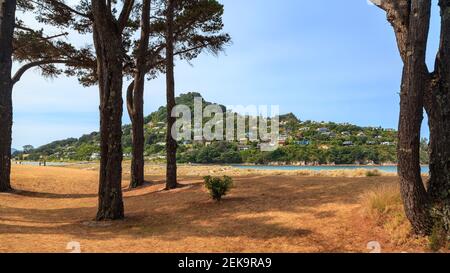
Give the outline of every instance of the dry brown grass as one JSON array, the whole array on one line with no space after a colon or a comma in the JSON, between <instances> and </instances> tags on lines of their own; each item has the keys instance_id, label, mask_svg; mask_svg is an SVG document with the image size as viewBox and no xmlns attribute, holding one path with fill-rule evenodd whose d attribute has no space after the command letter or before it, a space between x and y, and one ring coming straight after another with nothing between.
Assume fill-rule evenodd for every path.
<instances>
[{"instance_id":1,"label":"dry brown grass","mask_svg":"<svg viewBox=\"0 0 450 273\"><path fill-rule=\"evenodd\" d=\"M178 174L184 176L205 176L209 175L220 176L230 176L234 177L239 176L260 175L273 176L299 176L322 177L358 177L395 176L397 175L394 173L382 172L376 169L372 170L362 169L348 169L323 171L301 170L271 170L249 169L241 169L225 165L196 165L180 164L178 167ZM150 164L145 166L145 172L149 174L161 176L165 175L165 165ZM86 170L98 170L98 163L89 163L87 164L74 164L66 167L70 168ZM125 161L123 167L125 175L129 175L129 161Z\"/></svg>"},{"instance_id":2,"label":"dry brown grass","mask_svg":"<svg viewBox=\"0 0 450 273\"><path fill-rule=\"evenodd\" d=\"M389 241L395 245L401 247L408 247L419 248L427 245L427 242L425 238L419 238L413 235L411 226L404 212L398 183L391 183L387 184L381 185L374 189L367 192L361 196L363 213L366 218L371 221L377 226L382 228L387 233Z\"/></svg>"},{"instance_id":3,"label":"dry brown grass","mask_svg":"<svg viewBox=\"0 0 450 273\"><path fill-rule=\"evenodd\" d=\"M236 171L218 166L214 168L184 166L180 168L180 181L185 187L172 191L163 191L164 181L160 166L147 166L146 173L150 185L133 191L126 190L128 184L126 172L123 181L126 219L122 221L103 223L99 224L91 221L96 212L98 178L95 165L71 168L18 166L13 167L12 184L19 191L14 194L0 194L0 252L66 252L66 244L71 241L79 241L83 252L325 252L367 252L366 243L375 240L382 242L384 251L421 251L416 246L400 247L387 241L384 230L377 231L361 217L361 194L380 185L396 183L397 178L389 176L373 177L316 177L300 176L294 173L280 175L254 172L232 175L235 187L219 205L211 201L202 184L201 176L205 174L221 175Z\"/></svg>"}]
</instances>

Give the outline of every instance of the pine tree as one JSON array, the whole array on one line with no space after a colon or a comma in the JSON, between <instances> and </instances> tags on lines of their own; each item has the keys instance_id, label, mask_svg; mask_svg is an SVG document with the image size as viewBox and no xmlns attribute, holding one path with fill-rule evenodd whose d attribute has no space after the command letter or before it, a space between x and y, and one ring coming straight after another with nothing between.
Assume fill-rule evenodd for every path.
<instances>
[{"instance_id":1,"label":"pine tree","mask_svg":"<svg viewBox=\"0 0 450 273\"><path fill-rule=\"evenodd\" d=\"M441 12L441 41L435 64L435 71L430 73L425 61L431 14L432 0L424 0L398 1L392 0L375 1L379 7L386 11L388 20L393 26L397 40L398 47L404 64L401 92L399 131L399 144L398 149L400 186L406 214L417 234L429 234L435 221L445 223L448 229L450 224L450 148L450 94L449 84L450 80L450 19L448 15L450 8L450 0L439 0ZM420 172L420 132L424 107L429 115L430 139L430 179L426 190Z\"/></svg>"},{"instance_id":2,"label":"pine tree","mask_svg":"<svg viewBox=\"0 0 450 273\"><path fill-rule=\"evenodd\" d=\"M75 69L91 65L92 58L88 50L82 49L77 49L69 43L62 39L68 34L66 32L50 36L45 34L42 29L34 29L28 26L16 16L16 10L29 13L36 12L39 8L32 2L24 0L2 0L0 3L0 56L0 192L13 190L10 184L11 156L11 147L13 112L12 92L15 84L19 82L26 72L35 68L39 69L44 77L55 77L63 73L72 76ZM13 73L12 68L12 60L23 65ZM57 64L65 64L67 67L63 69Z\"/></svg>"},{"instance_id":3,"label":"pine tree","mask_svg":"<svg viewBox=\"0 0 450 273\"><path fill-rule=\"evenodd\" d=\"M164 0L152 0L151 16L141 17L141 36L132 58L135 64L132 75L134 79L128 88L127 97L127 106L132 124L132 134L133 148L131 168L131 179L130 188L140 187L144 182L144 115L143 110L144 78L145 72L149 78L155 77L161 72L167 72L165 77L171 77L171 68L167 69L167 56L172 55L186 61L194 59L204 51L217 55L230 41L229 35L221 32L223 28L222 18L223 12L223 6L216 1L195 0L183 1L179 0L174 2L174 16L172 20L167 20L167 14L168 2ZM174 172L175 157L173 153L176 143L169 140L172 161L170 165L171 181L176 180L176 171ZM171 21L176 33L173 33L173 43L167 43L166 27ZM143 6L145 11L142 15L150 13L150 6ZM169 92L170 102L174 105L174 99L173 92ZM144 25L143 21L150 21L144 32ZM164 50L173 54L163 55ZM143 47L148 47L145 55ZM172 50L170 44L174 44Z\"/></svg>"}]
</instances>

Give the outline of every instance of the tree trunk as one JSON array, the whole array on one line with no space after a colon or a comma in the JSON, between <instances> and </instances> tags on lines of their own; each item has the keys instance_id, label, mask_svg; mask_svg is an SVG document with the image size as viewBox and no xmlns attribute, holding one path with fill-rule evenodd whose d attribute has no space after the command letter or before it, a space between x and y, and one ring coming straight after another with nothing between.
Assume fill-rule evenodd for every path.
<instances>
[{"instance_id":1,"label":"tree trunk","mask_svg":"<svg viewBox=\"0 0 450 273\"><path fill-rule=\"evenodd\" d=\"M136 188L144 184L144 168L145 164L144 157L144 107L144 88L146 71L146 57L148 48L150 31L150 18L151 0L144 0L142 8L141 25L141 37L136 58L136 68L134 80L127 92L127 105L128 111L132 124L132 155L130 188Z\"/></svg>"},{"instance_id":2,"label":"tree trunk","mask_svg":"<svg viewBox=\"0 0 450 273\"><path fill-rule=\"evenodd\" d=\"M144 125L143 102L143 92L135 90L133 98L134 112L130 114L130 118L132 123L132 156L131 167L130 188L136 188L142 186L144 183L144 167L145 163L144 158Z\"/></svg>"},{"instance_id":3,"label":"tree trunk","mask_svg":"<svg viewBox=\"0 0 450 273\"><path fill-rule=\"evenodd\" d=\"M100 143L101 155L100 166L99 199L98 205L97 220L111 220L122 219L124 216L124 210L121 185L122 177L122 119L123 107L122 92L123 76L122 72L123 64L122 41L122 35L117 26L111 13L103 1L98 1L92 0L92 8L95 20L94 23L94 41L97 57L97 71L99 80L100 100Z\"/></svg>"},{"instance_id":4,"label":"tree trunk","mask_svg":"<svg viewBox=\"0 0 450 273\"><path fill-rule=\"evenodd\" d=\"M417 14L409 17L409 23L408 40L406 48L406 55L403 73L401 92L400 110L399 131L398 156L399 166L400 188L406 215L410 221L415 232L419 234L428 234L432 226L428 211L428 197L421 176L420 162L419 158L420 142L420 131L423 118L423 102L424 90L426 89L428 80L428 71L425 62L426 46L429 29L431 2L430 0L418 0L412 2L411 11Z\"/></svg>"},{"instance_id":5,"label":"tree trunk","mask_svg":"<svg viewBox=\"0 0 450 273\"><path fill-rule=\"evenodd\" d=\"M436 60L434 77L427 97L425 106L429 117L430 137L430 178L428 186L428 191L431 198L433 206L441 210L440 212L449 211L450 203L450 105L450 0L440 0L441 14L441 27L440 48ZM444 205L448 210L443 210ZM445 216L450 217L450 215Z\"/></svg>"},{"instance_id":6,"label":"tree trunk","mask_svg":"<svg viewBox=\"0 0 450 273\"><path fill-rule=\"evenodd\" d=\"M174 0L168 0L167 14L166 45L166 80L167 114L167 122L166 145L167 168L166 173L166 189L170 190L175 188L178 186L177 181L177 167L176 160L177 144L176 140L172 137L171 132L172 127L176 120L172 115L172 111L175 106L175 93L174 70L174 32L173 28L174 24Z\"/></svg>"},{"instance_id":7,"label":"tree trunk","mask_svg":"<svg viewBox=\"0 0 450 273\"><path fill-rule=\"evenodd\" d=\"M11 152L12 130L13 117L12 94L13 85L11 77L12 63L12 57L13 49L12 45L15 22L16 0L0 0L0 192L6 192L12 189L10 184L11 162Z\"/></svg>"}]
</instances>

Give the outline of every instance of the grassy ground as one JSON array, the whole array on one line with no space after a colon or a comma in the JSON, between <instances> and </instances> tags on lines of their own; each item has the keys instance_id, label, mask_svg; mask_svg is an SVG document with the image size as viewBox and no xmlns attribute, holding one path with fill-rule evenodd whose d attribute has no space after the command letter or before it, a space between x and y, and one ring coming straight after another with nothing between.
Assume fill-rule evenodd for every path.
<instances>
[{"instance_id":1,"label":"grassy ground","mask_svg":"<svg viewBox=\"0 0 450 273\"><path fill-rule=\"evenodd\" d=\"M180 181L185 187L170 192L164 191L163 168L157 166L147 167L147 180L152 182L149 186L133 191L126 190L128 181L124 179L124 199L127 218L123 221L100 223L91 221L96 214L98 178L95 165L75 166L71 168L19 166L13 168L13 187L20 190L14 194L0 194L0 252L68 252L65 247L69 241L79 241L83 252L368 252L366 245L370 241L380 241L383 252L424 251L420 244L400 244L392 241L386 229L367 219L361 196L382 185L394 185L398 179L394 176L358 177L337 177L303 176L297 173L276 173L238 172L227 167L180 167ZM235 187L220 205L212 202L202 185L201 176L207 174L218 175L233 174Z\"/></svg>"}]
</instances>

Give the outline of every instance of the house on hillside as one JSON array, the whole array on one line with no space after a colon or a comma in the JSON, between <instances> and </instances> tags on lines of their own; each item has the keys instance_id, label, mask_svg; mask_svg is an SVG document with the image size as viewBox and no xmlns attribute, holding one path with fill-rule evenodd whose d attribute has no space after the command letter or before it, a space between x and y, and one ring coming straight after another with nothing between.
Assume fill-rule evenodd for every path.
<instances>
[{"instance_id":1,"label":"house on hillside","mask_svg":"<svg viewBox=\"0 0 450 273\"><path fill-rule=\"evenodd\" d=\"M278 145L281 146L285 146L287 143L286 139L279 139L278 141Z\"/></svg>"},{"instance_id":2,"label":"house on hillside","mask_svg":"<svg viewBox=\"0 0 450 273\"><path fill-rule=\"evenodd\" d=\"M278 143L281 146L285 146L287 143L288 136L284 134L282 134L279 136Z\"/></svg>"},{"instance_id":3,"label":"house on hillside","mask_svg":"<svg viewBox=\"0 0 450 273\"><path fill-rule=\"evenodd\" d=\"M390 142L382 142L381 145L386 146L391 146L395 144L391 142Z\"/></svg>"},{"instance_id":4,"label":"house on hillside","mask_svg":"<svg viewBox=\"0 0 450 273\"><path fill-rule=\"evenodd\" d=\"M300 141L296 141L295 143L296 145L300 145L305 146L310 145L310 141L308 140L302 140Z\"/></svg>"},{"instance_id":5,"label":"house on hillside","mask_svg":"<svg viewBox=\"0 0 450 273\"><path fill-rule=\"evenodd\" d=\"M238 145L238 150L241 151L246 151L250 149L251 147L248 145Z\"/></svg>"},{"instance_id":6,"label":"house on hillside","mask_svg":"<svg viewBox=\"0 0 450 273\"><path fill-rule=\"evenodd\" d=\"M353 146L354 145L352 141L344 141L343 144L343 146Z\"/></svg>"},{"instance_id":7,"label":"house on hillside","mask_svg":"<svg viewBox=\"0 0 450 273\"><path fill-rule=\"evenodd\" d=\"M319 128L318 127L317 132L322 133L327 133L331 131L327 128L323 127L324 128Z\"/></svg>"},{"instance_id":8,"label":"house on hillside","mask_svg":"<svg viewBox=\"0 0 450 273\"><path fill-rule=\"evenodd\" d=\"M99 160L100 158L100 154L98 153L93 153L92 155L91 153L90 160Z\"/></svg>"},{"instance_id":9,"label":"house on hillside","mask_svg":"<svg viewBox=\"0 0 450 273\"><path fill-rule=\"evenodd\" d=\"M336 133L332 132L328 131L330 132L323 132L320 134L328 137L334 137L332 138L336 137Z\"/></svg>"},{"instance_id":10,"label":"house on hillside","mask_svg":"<svg viewBox=\"0 0 450 273\"><path fill-rule=\"evenodd\" d=\"M239 139L239 143L242 145L247 145L248 144L248 140L245 136L245 138L241 138Z\"/></svg>"}]
</instances>

